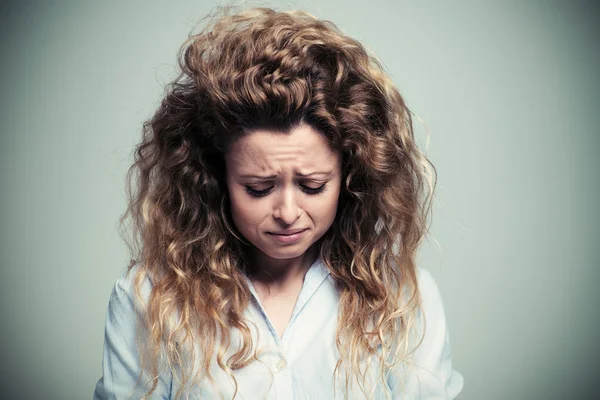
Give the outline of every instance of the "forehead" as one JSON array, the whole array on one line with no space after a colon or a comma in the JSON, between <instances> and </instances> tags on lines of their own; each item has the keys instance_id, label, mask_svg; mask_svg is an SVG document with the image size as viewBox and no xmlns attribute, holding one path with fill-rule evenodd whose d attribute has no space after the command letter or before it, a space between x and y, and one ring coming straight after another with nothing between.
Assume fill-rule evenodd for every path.
<instances>
[{"instance_id":1,"label":"forehead","mask_svg":"<svg viewBox=\"0 0 600 400\"><path fill-rule=\"evenodd\" d=\"M228 166L240 172L264 172L277 173L284 169L292 168L298 170L317 168L332 168L338 163L338 155L329 145L326 138L320 133L308 125L300 125L287 133L269 130L257 130L245 135L232 144L226 156Z\"/></svg>"}]
</instances>

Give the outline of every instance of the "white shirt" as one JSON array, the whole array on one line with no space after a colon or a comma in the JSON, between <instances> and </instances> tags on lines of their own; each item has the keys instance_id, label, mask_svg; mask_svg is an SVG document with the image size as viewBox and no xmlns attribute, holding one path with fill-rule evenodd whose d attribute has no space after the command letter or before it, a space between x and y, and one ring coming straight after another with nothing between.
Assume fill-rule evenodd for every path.
<instances>
[{"instance_id":1,"label":"white shirt","mask_svg":"<svg viewBox=\"0 0 600 400\"><path fill-rule=\"evenodd\" d=\"M335 343L339 299L333 279L321 260L317 259L307 272L289 324L280 339L260 304L259 298L248 279L253 298L245 314L255 325L253 340L263 350L260 360L234 372L238 385L237 399L244 400L264 399L269 400L343 399L338 379L334 397L333 371L339 357ZM427 321L424 339L413 355L412 365L402 384L388 380L386 390L392 390L392 399L454 399L463 387L463 377L452 369L450 345L441 296L429 271L419 269L418 276L422 302L422 311L417 320L418 324ZM145 391L136 386L140 371L139 356L136 341L137 318L140 312L133 288L135 269L121 276L116 283L111 295L107 314L103 358L103 376L97 383L94 395L94 400L140 398ZM215 385L204 380L189 399L233 399L234 387L228 376L216 365L212 369ZM173 399L179 386L169 373L162 373L152 399ZM379 384L374 391L372 399L385 399ZM349 393L348 399L364 399L365 395L359 391ZM151 288L149 280L142 290L142 295L148 298ZM377 367L370 369L373 374Z\"/></svg>"}]
</instances>

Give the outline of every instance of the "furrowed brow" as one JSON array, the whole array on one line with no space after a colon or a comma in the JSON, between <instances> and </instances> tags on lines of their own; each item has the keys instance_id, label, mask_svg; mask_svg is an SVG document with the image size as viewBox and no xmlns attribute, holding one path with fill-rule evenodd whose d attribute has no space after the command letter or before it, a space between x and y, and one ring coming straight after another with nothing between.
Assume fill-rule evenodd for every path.
<instances>
[{"instance_id":1,"label":"furrowed brow","mask_svg":"<svg viewBox=\"0 0 600 400\"><path fill-rule=\"evenodd\" d=\"M274 179L278 176L274 175L268 176L263 176L251 174L243 174L245 175L240 175L241 178L246 178L265 179Z\"/></svg>"},{"instance_id":2,"label":"furrowed brow","mask_svg":"<svg viewBox=\"0 0 600 400\"><path fill-rule=\"evenodd\" d=\"M327 177L331 176L332 175L332 171L316 171L305 174L301 174L303 173L298 172L294 175L298 176L303 177L308 177L316 175L321 175Z\"/></svg>"},{"instance_id":3,"label":"furrowed brow","mask_svg":"<svg viewBox=\"0 0 600 400\"><path fill-rule=\"evenodd\" d=\"M314 171L316 172L312 172L304 174L300 172L298 172L294 175L301 177L309 177L317 175L321 175L325 177L328 177L332 175L332 171ZM264 180L277 178L277 175L264 176L252 174L243 174L245 175L240 175L241 178L247 178L264 179Z\"/></svg>"}]
</instances>

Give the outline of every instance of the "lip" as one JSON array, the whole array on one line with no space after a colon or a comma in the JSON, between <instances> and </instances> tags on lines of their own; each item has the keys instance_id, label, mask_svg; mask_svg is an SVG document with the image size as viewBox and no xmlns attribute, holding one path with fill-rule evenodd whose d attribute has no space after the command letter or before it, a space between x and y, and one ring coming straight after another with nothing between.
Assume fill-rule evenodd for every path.
<instances>
[{"instance_id":1,"label":"lip","mask_svg":"<svg viewBox=\"0 0 600 400\"><path fill-rule=\"evenodd\" d=\"M303 231L307 229L305 228L303 229L287 230L283 231L273 232L269 232L270 234L279 235L290 235L298 233Z\"/></svg>"},{"instance_id":2,"label":"lip","mask_svg":"<svg viewBox=\"0 0 600 400\"><path fill-rule=\"evenodd\" d=\"M302 229L304 230L292 230L287 232L294 232L290 234L273 233L269 231L269 235L279 242L287 244L292 243L299 241L303 234L307 229Z\"/></svg>"}]
</instances>

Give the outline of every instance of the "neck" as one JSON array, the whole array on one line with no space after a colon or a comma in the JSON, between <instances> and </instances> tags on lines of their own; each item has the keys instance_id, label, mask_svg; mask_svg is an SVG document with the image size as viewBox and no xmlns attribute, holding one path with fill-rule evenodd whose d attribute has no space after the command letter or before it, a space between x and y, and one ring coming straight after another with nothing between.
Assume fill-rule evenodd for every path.
<instances>
[{"instance_id":1,"label":"neck","mask_svg":"<svg viewBox=\"0 0 600 400\"><path fill-rule=\"evenodd\" d=\"M257 282L272 289L281 289L303 281L305 274L318 257L318 250L316 246L311 246L304 254L298 257L290 259L274 259L257 250L253 251L250 273L250 277L253 282Z\"/></svg>"}]
</instances>

